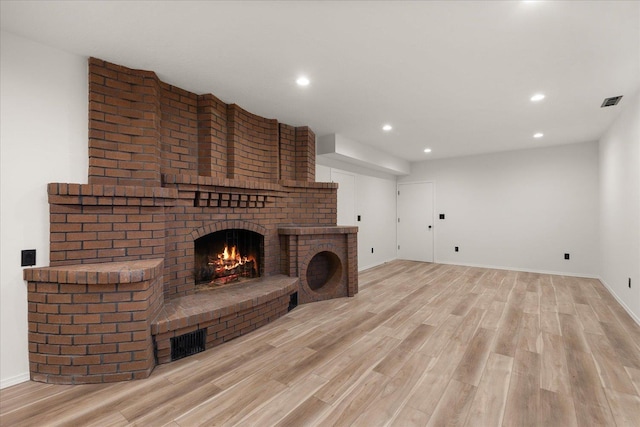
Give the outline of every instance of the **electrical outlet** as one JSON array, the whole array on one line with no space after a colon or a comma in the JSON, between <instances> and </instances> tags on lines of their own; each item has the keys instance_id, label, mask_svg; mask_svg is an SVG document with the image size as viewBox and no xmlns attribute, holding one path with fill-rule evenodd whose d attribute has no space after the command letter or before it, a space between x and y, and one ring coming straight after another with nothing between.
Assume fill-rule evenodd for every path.
<instances>
[{"instance_id":1,"label":"electrical outlet","mask_svg":"<svg viewBox=\"0 0 640 427\"><path fill-rule=\"evenodd\" d=\"M566 260L570 260L570 255L569 253L565 253L564 255L564 259Z\"/></svg>"},{"instance_id":2,"label":"electrical outlet","mask_svg":"<svg viewBox=\"0 0 640 427\"><path fill-rule=\"evenodd\" d=\"M455 246L454 250L455 252L459 252L459 247L457 246Z\"/></svg>"},{"instance_id":3,"label":"electrical outlet","mask_svg":"<svg viewBox=\"0 0 640 427\"><path fill-rule=\"evenodd\" d=\"M440 220L444 220L445 218L445 214L439 214L439 218Z\"/></svg>"}]
</instances>

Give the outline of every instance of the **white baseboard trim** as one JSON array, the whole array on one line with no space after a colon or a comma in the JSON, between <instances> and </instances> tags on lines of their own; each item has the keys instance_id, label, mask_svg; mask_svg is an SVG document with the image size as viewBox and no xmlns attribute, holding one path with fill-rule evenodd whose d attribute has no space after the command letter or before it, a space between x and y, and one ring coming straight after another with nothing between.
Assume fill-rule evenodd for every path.
<instances>
[{"instance_id":1,"label":"white baseboard trim","mask_svg":"<svg viewBox=\"0 0 640 427\"><path fill-rule=\"evenodd\" d=\"M608 291L625 310L636 323L640 326L640 318L635 314L633 312L626 304L614 291L612 287L607 284L605 280L600 277L598 277L598 279L605 287Z\"/></svg>"},{"instance_id":2,"label":"white baseboard trim","mask_svg":"<svg viewBox=\"0 0 640 427\"><path fill-rule=\"evenodd\" d=\"M362 272L369 269L385 264L392 261L396 260L398 258L389 258L391 259L384 260L378 263L374 264L367 265L365 266L359 267L358 272Z\"/></svg>"},{"instance_id":3,"label":"white baseboard trim","mask_svg":"<svg viewBox=\"0 0 640 427\"><path fill-rule=\"evenodd\" d=\"M546 270L539 270L533 269L521 268L502 266L484 265L480 264L464 263L457 263L439 262L435 262L439 264L453 265L469 267L490 269L505 270L521 272L525 272L543 274L565 276L585 278L595 279L599 279L599 277L595 275L588 275L580 273L570 272L562 272Z\"/></svg>"},{"instance_id":4,"label":"white baseboard trim","mask_svg":"<svg viewBox=\"0 0 640 427\"><path fill-rule=\"evenodd\" d=\"M30 380L30 375L27 371L27 373L20 374L16 376L0 380L0 389L2 389L18 384L25 382Z\"/></svg>"},{"instance_id":5,"label":"white baseboard trim","mask_svg":"<svg viewBox=\"0 0 640 427\"><path fill-rule=\"evenodd\" d=\"M547 270L542 270L519 268L504 266L498 266L478 264L468 263L455 263L434 261L433 264L453 265L458 266L479 268L514 271L554 275L586 278L602 280L596 275L589 275L581 273L569 272L562 272ZM391 258L376 264L364 266L358 270L360 272L399 259L397 258Z\"/></svg>"}]
</instances>

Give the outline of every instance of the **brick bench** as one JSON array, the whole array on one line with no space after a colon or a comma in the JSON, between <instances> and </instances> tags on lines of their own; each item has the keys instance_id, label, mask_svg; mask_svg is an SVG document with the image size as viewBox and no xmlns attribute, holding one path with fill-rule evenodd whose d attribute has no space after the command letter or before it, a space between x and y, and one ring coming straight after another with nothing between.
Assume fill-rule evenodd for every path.
<instances>
[{"instance_id":1,"label":"brick bench","mask_svg":"<svg viewBox=\"0 0 640 427\"><path fill-rule=\"evenodd\" d=\"M201 292L163 302L163 259L73 265L25 269L24 277L28 282L29 320L29 351L31 378L36 381L58 384L100 383L147 378L157 363L171 362L171 338L198 330L206 330L206 349L210 348L256 329L285 314L288 310L291 295L298 292L299 278L282 275L271 276L214 290Z\"/></svg>"},{"instance_id":2,"label":"brick bench","mask_svg":"<svg viewBox=\"0 0 640 427\"><path fill-rule=\"evenodd\" d=\"M205 349L208 349L256 329L287 313L291 295L298 292L299 278L282 275L275 275L214 290L197 293L167 301L156 318L151 324L151 333L154 338L157 354L157 360L159 364L171 362L171 339L195 331L206 330L206 340Z\"/></svg>"}]
</instances>

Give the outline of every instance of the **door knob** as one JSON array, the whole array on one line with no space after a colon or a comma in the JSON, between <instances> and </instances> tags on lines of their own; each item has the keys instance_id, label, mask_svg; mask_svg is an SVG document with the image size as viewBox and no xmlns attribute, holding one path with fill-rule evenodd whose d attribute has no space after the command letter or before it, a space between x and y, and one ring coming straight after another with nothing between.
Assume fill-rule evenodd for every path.
<instances>
[{"instance_id":1,"label":"door knob","mask_svg":"<svg viewBox=\"0 0 640 427\"><path fill-rule=\"evenodd\" d=\"M428 229L432 229L432 226L430 225L429 224Z\"/></svg>"}]
</instances>

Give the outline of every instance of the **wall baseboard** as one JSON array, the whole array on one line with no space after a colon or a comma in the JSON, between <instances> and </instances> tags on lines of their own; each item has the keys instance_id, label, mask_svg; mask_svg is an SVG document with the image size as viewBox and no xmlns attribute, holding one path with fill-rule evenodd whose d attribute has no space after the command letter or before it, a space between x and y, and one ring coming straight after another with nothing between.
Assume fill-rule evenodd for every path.
<instances>
[{"instance_id":1,"label":"wall baseboard","mask_svg":"<svg viewBox=\"0 0 640 427\"><path fill-rule=\"evenodd\" d=\"M451 265L455 265L469 267L492 269L501 270L506 270L520 272L525 272L543 274L564 276L586 278L595 279L599 279L599 277L595 275L588 275L579 273L571 272L562 272L547 270L541 270L500 266L487 265L467 263L459 263L439 262L435 262L439 264Z\"/></svg>"},{"instance_id":2,"label":"wall baseboard","mask_svg":"<svg viewBox=\"0 0 640 427\"><path fill-rule=\"evenodd\" d=\"M368 265L361 267L359 267L358 272L362 272L369 269L382 265L395 260L398 258L394 257L382 261L378 263Z\"/></svg>"},{"instance_id":3,"label":"wall baseboard","mask_svg":"<svg viewBox=\"0 0 640 427\"><path fill-rule=\"evenodd\" d=\"M30 375L27 371L26 373L21 374L8 378L0 380L0 389L2 389L28 381L30 380Z\"/></svg>"},{"instance_id":4,"label":"wall baseboard","mask_svg":"<svg viewBox=\"0 0 640 427\"><path fill-rule=\"evenodd\" d=\"M579 273L569 272L562 272L546 270L540 270L499 266L488 265L468 263L455 263L434 261L433 264L453 265L458 266L480 268L524 272L544 274L564 276L586 278L602 280L597 275L587 275ZM377 264L368 265L361 268L357 271L361 272L374 267L399 259L400 258L391 258Z\"/></svg>"},{"instance_id":5,"label":"wall baseboard","mask_svg":"<svg viewBox=\"0 0 640 427\"><path fill-rule=\"evenodd\" d=\"M625 310L636 323L640 326L640 318L633 313L632 311L626 304L614 291L612 287L607 284L605 280L600 277L596 278L603 284L608 291Z\"/></svg>"}]
</instances>

